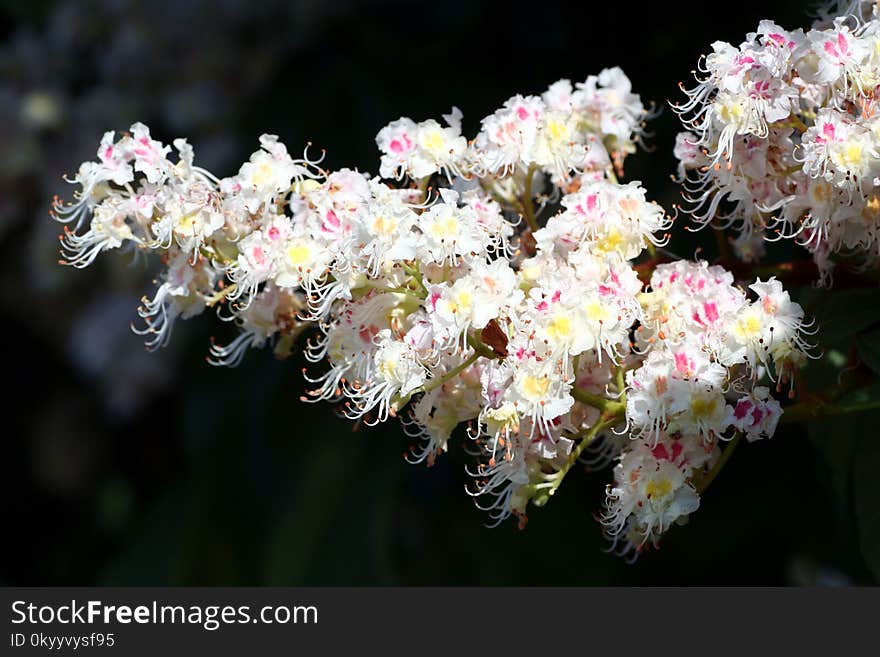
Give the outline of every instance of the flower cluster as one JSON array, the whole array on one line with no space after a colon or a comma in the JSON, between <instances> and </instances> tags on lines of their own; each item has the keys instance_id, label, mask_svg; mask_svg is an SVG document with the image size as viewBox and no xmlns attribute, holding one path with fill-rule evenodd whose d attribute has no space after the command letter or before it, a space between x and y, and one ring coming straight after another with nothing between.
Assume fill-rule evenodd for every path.
<instances>
[{"instance_id":1,"label":"flower cluster","mask_svg":"<svg viewBox=\"0 0 880 657\"><path fill-rule=\"evenodd\" d=\"M762 21L738 48L723 42L712 43L712 52L701 64L697 86L687 91L688 101L675 106L688 130L678 136L675 152L693 216L701 223L716 222L717 228L734 225L741 231L734 244L739 256L749 262L763 255L762 239L795 238L811 252L825 280L834 267L834 258L853 257L861 264L876 264L880 259L880 122L875 97L880 84L880 24L874 3L854 2L848 14L832 20L823 19L810 30L787 31L770 21Z\"/></svg>"},{"instance_id":2,"label":"flower cluster","mask_svg":"<svg viewBox=\"0 0 880 657\"><path fill-rule=\"evenodd\" d=\"M722 268L704 263L680 261L658 266L651 276L650 289L642 295L642 319L636 334L637 351L644 356L639 365L627 372L626 418L630 437L615 469L615 485L608 490L604 520L609 534L625 552L656 539L671 523L685 519L699 504L698 490L720 455L719 442L743 435L749 442L772 436L782 412L781 406L757 380L765 374L781 383L801 362L810 346L802 338L806 329L802 310L775 279L750 285L755 297L752 301L741 289L734 286L733 276Z\"/></svg>"},{"instance_id":3,"label":"flower cluster","mask_svg":"<svg viewBox=\"0 0 880 657\"><path fill-rule=\"evenodd\" d=\"M74 180L82 188L73 204L56 203L57 218L72 225L61 239L66 264L85 268L102 252L123 247L160 253L164 268L156 294L139 309L151 347L167 342L173 322L215 306L239 326L239 336L227 345L210 347L213 364L237 364L248 348L272 343L285 356L300 333L310 331L303 354L314 366L304 400L336 402L346 416L372 425L398 415L415 443L408 459L432 463L463 426L476 455L470 492L497 523L512 514L524 521L528 503L545 504L577 461L618 462L603 518L609 537L636 552L698 507L698 485L717 459L720 441L741 434L752 440L772 435L782 410L761 380L785 381L805 356L803 313L775 279L753 284L754 299L734 285L732 274L699 261L658 265L655 257L636 267L634 261L664 245L671 220L637 182L618 183L624 159L641 137L646 112L622 71L611 68L575 87L563 79L540 96L515 96L482 122L481 132L469 143L461 134L461 115L456 109L441 123L400 118L379 131L380 174L394 183L349 169L326 171L306 153L295 159L275 136L263 135L258 149L234 176L221 179L194 164L192 147L175 139L176 158L139 123L119 138L107 132L99 145L97 161L83 164Z\"/></svg>"},{"instance_id":4,"label":"flower cluster","mask_svg":"<svg viewBox=\"0 0 880 657\"><path fill-rule=\"evenodd\" d=\"M228 347L212 347L213 355L223 362L236 363L247 346L261 346L269 336L301 326L297 312L304 304L298 281L267 285L256 295L259 282L269 283L268 278L237 285L227 285L256 255L256 249L239 254L240 247L259 234L262 226L270 233L273 220L287 228L275 209L274 196L311 176L313 165L307 159L294 161L272 135L262 137L262 147L242 166L238 175L221 181L193 163L193 149L183 138L173 141L178 154L176 163L168 159L171 149L152 138L146 125L136 124L117 141L113 132L105 133L98 150L98 161L83 163L73 181L82 187L74 204L55 203L56 218L68 224L61 239L63 263L79 268L87 267L104 251L127 247L160 252L165 268L153 299L144 298L139 313L146 325L137 331L148 336L148 348L167 344L175 319L193 317L227 296L242 299L239 316L244 334ZM286 231L284 242L296 246ZM268 261L274 256L267 251L264 260Z\"/></svg>"},{"instance_id":5,"label":"flower cluster","mask_svg":"<svg viewBox=\"0 0 880 657\"><path fill-rule=\"evenodd\" d=\"M128 125L134 115L149 125L158 123L198 144L198 160L212 170L242 148L242 137L234 131L218 129L233 124L239 109L272 92L271 83L284 64L299 56L307 44L296 38L250 39L247 35L311 30L350 11L350 3L326 3L311 7L285 0L267 0L263 2L191 0L184 6L174 0L154 0L145 12L136 0L59 0L43 6L38 23L11 21L0 49L0 130L6 165L0 168L0 237L8 251L3 258L22 274L15 288L0 293L0 303L10 304L22 295L27 296L34 329L42 341L70 345L62 356L102 391L100 402L113 416L130 416L168 387L181 344L156 355L133 349L126 331L131 303L123 297L150 284L150 273L146 267L128 267L122 261L106 262L83 276L69 277L57 265L52 237L56 227L42 220L53 196L65 187L58 174L95 151L95 139L107 126ZM208 39L191 39L194 20ZM254 74L253 61L260 61L259 74Z\"/></svg>"},{"instance_id":6,"label":"flower cluster","mask_svg":"<svg viewBox=\"0 0 880 657\"><path fill-rule=\"evenodd\" d=\"M443 127L433 120L416 123L408 118L402 118L381 129L376 140L382 154L380 173L385 178L399 177L405 174L417 181L438 171L483 177L492 174L504 176L518 170L540 169L560 180L567 180L572 171L592 172L601 179L606 168L613 163L618 172L622 174L623 159L635 150L643 135L644 122L649 116L638 95L632 93L630 81L621 69L612 67L573 86L569 80L559 80L540 96L515 96L506 101L502 108L482 120L482 130L469 144L461 134L461 113L456 107L444 118L448 127Z\"/></svg>"}]
</instances>

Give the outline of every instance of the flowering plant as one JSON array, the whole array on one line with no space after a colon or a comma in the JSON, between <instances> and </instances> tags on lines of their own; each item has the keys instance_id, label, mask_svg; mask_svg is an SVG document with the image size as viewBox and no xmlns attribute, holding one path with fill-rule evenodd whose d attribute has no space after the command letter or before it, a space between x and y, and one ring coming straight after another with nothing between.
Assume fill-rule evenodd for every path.
<instances>
[{"instance_id":1,"label":"flowering plant","mask_svg":"<svg viewBox=\"0 0 880 657\"><path fill-rule=\"evenodd\" d=\"M233 176L221 178L196 165L192 146L182 138L164 146L139 122L120 136L108 131L98 146L97 160L84 163L71 181L79 186L74 203L55 202L56 219L67 224L61 240L64 265L86 268L104 251L158 252L163 266L155 291L138 309L148 348L165 346L176 322L212 310L239 328L234 341L210 345L209 363L236 366L249 349L271 345L280 358L299 346L311 364L304 401L329 401L351 420L369 425L399 417L413 445L406 458L431 465L457 438L473 452L470 493L496 524L513 515L524 526L528 507L546 504L578 461L594 468L615 464L599 519L615 551L634 557L699 508L700 498L743 437L750 443L773 436L780 421L858 410L837 402L845 387L818 401L792 402L800 369L823 352L813 344L815 325L783 285L792 267L759 267L765 240L791 238L806 246L815 260L815 282L831 286L836 264L875 270L880 148L872 98L880 82L880 21L867 4L857 3L835 20L823 19L809 32L789 32L765 20L739 49L716 42L696 86L676 108L688 129L676 142L680 179L695 222L719 229L719 261L680 259L666 249L673 221L636 181L622 182L625 161L644 140L649 112L620 68L606 69L578 84L561 79L538 96L514 96L486 118L471 140L462 134L462 115L455 107L439 121L399 118L378 131L379 177L348 169L330 171L307 148L297 157L271 134ZM722 230L738 229L731 256Z\"/></svg>"}]
</instances>

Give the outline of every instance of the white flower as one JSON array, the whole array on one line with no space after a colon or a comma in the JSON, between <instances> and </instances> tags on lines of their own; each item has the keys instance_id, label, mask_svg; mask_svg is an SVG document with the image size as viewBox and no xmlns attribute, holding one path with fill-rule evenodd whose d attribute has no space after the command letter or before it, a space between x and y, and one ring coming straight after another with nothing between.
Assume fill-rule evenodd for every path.
<instances>
[{"instance_id":1,"label":"white flower","mask_svg":"<svg viewBox=\"0 0 880 657\"><path fill-rule=\"evenodd\" d=\"M505 395L505 399L513 403L522 417L529 419L533 425L532 434L535 430L547 434L552 432L550 423L570 410L574 402L570 394L571 384L561 374L559 365L553 360L539 360L533 357L526 357L518 361L514 370L513 380Z\"/></svg>"},{"instance_id":2,"label":"white flower","mask_svg":"<svg viewBox=\"0 0 880 657\"><path fill-rule=\"evenodd\" d=\"M848 187L852 189L862 189L864 178L872 178L880 168L877 163L880 158L877 149L874 135L869 127L843 113L829 108L820 112L813 127L807 130L802 139L804 170L813 177L820 177L840 187ZM873 186L873 180L867 184Z\"/></svg>"},{"instance_id":3,"label":"white flower","mask_svg":"<svg viewBox=\"0 0 880 657\"><path fill-rule=\"evenodd\" d=\"M739 399L736 403L733 410L733 424L738 430L743 431L749 442L772 436L774 433L782 412L779 402L769 397L769 389L760 385L752 390L750 394Z\"/></svg>"},{"instance_id":4,"label":"white flower","mask_svg":"<svg viewBox=\"0 0 880 657\"><path fill-rule=\"evenodd\" d=\"M377 414L375 422L384 421L409 399L412 394L426 382L427 374L423 365L419 362L417 353L411 345L395 338L390 329L381 329L373 339L377 347L373 354L369 377L364 381L356 381L345 385L345 393L352 402L346 406L347 416L354 418L360 418L375 409Z\"/></svg>"},{"instance_id":5,"label":"white flower","mask_svg":"<svg viewBox=\"0 0 880 657\"><path fill-rule=\"evenodd\" d=\"M605 508L602 520L606 527L606 533L615 546L623 541L622 554L635 549L636 554L648 543L656 544L657 540L673 523L680 522L699 508L699 497L688 481L693 467L689 464L669 459L669 452L675 452L675 446L681 449L680 444L673 443L668 451L664 444L650 449L641 445L624 452L614 470L615 485L608 489Z\"/></svg>"},{"instance_id":6,"label":"white flower","mask_svg":"<svg viewBox=\"0 0 880 657\"><path fill-rule=\"evenodd\" d=\"M404 174L416 179L422 179L442 170L450 174L458 172L461 162L467 148L467 141L461 134L461 113L457 108L453 108L451 113L444 117L448 123L446 128L432 119L417 124L408 118L398 119L382 129L376 137L376 143L382 152L380 175L386 178L399 178Z\"/></svg>"},{"instance_id":7,"label":"white flower","mask_svg":"<svg viewBox=\"0 0 880 657\"><path fill-rule=\"evenodd\" d=\"M274 285L269 284L237 315L237 323L241 332L232 342L224 346L212 342L209 359L210 363L216 365L234 366L241 362L247 350L251 348L260 348L273 339L281 332L294 327L297 323L296 316L303 303L297 295L281 289Z\"/></svg>"},{"instance_id":8,"label":"white flower","mask_svg":"<svg viewBox=\"0 0 880 657\"><path fill-rule=\"evenodd\" d=\"M256 213L261 206L267 204L275 195L289 191L294 179L302 175L304 169L289 156L286 148L275 135L264 134L259 138L262 149L254 152L248 162L244 163L232 183L237 187L249 212Z\"/></svg>"},{"instance_id":9,"label":"white flower","mask_svg":"<svg viewBox=\"0 0 880 657\"><path fill-rule=\"evenodd\" d=\"M474 141L475 157L484 169L489 172L502 172L518 165L527 166L533 162L533 152L545 106L542 100L535 96L525 97L518 95L507 100L502 108L482 120L482 129Z\"/></svg>"},{"instance_id":10,"label":"white flower","mask_svg":"<svg viewBox=\"0 0 880 657\"><path fill-rule=\"evenodd\" d=\"M122 141L119 146L126 149L134 161L134 170L144 174L149 183L159 183L167 174L171 167L166 157L171 149L159 142L152 139L148 127L141 123L136 123L131 126L131 137Z\"/></svg>"},{"instance_id":11,"label":"white flower","mask_svg":"<svg viewBox=\"0 0 880 657\"><path fill-rule=\"evenodd\" d=\"M470 329L481 329L503 312L516 307L523 298L523 293L518 288L515 274L506 260L501 259L488 264L477 262L473 263L471 271L451 284L446 283L432 287L427 300L428 309L437 335L447 335L450 343L454 343Z\"/></svg>"},{"instance_id":12,"label":"white flower","mask_svg":"<svg viewBox=\"0 0 880 657\"><path fill-rule=\"evenodd\" d=\"M442 202L435 203L419 217L418 226L422 236L419 245L420 259L430 263L457 265L462 259L469 260L483 256L487 252L488 242L485 232L480 228L477 215L473 208L467 206L459 208L457 203L458 195L450 190L444 190Z\"/></svg>"}]
</instances>

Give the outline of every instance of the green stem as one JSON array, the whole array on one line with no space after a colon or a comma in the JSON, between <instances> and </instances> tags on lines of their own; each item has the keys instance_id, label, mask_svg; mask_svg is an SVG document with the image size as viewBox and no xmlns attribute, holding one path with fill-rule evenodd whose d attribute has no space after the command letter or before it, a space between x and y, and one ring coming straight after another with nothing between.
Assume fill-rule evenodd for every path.
<instances>
[{"instance_id":1,"label":"green stem","mask_svg":"<svg viewBox=\"0 0 880 657\"><path fill-rule=\"evenodd\" d=\"M413 264L409 265L407 264L403 264L403 268L411 277L416 285L417 285L420 298L425 299L428 295L428 291L423 282L422 275L417 265Z\"/></svg>"},{"instance_id":2,"label":"green stem","mask_svg":"<svg viewBox=\"0 0 880 657\"><path fill-rule=\"evenodd\" d=\"M548 498L554 494L561 484L566 475L578 460L586 447L597 437L599 433L619 422L620 417L615 415L611 417L605 417L584 433L580 441L572 451L565 463L559 470L548 477L548 481L543 484L537 484L535 488L547 490L540 498L532 500L540 507Z\"/></svg>"},{"instance_id":3,"label":"green stem","mask_svg":"<svg viewBox=\"0 0 880 657\"><path fill-rule=\"evenodd\" d=\"M203 245L199 247L199 253L204 257L211 261L215 261L219 262L223 264L228 264L229 261L221 256L214 250L207 247Z\"/></svg>"},{"instance_id":4,"label":"green stem","mask_svg":"<svg viewBox=\"0 0 880 657\"><path fill-rule=\"evenodd\" d=\"M600 410L604 413L620 416L625 412L626 405L625 402L608 399L585 391L575 386L572 389L571 393L575 400L596 408Z\"/></svg>"},{"instance_id":5,"label":"green stem","mask_svg":"<svg viewBox=\"0 0 880 657\"><path fill-rule=\"evenodd\" d=\"M803 165L796 165L789 167L780 172L779 177L786 177L793 174L803 170Z\"/></svg>"},{"instance_id":6,"label":"green stem","mask_svg":"<svg viewBox=\"0 0 880 657\"><path fill-rule=\"evenodd\" d=\"M799 402L783 409L783 414L780 419L780 423L793 423L834 416L880 409L880 400L871 400L863 402L842 405L818 402Z\"/></svg>"},{"instance_id":7,"label":"green stem","mask_svg":"<svg viewBox=\"0 0 880 657\"><path fill-rule=\"evenodd\" d=\"M414 290L404 287L392 287L379 284L372 281L367 281L364 286L372 288L384 293L390 293L403 294L417 299L421 302L425 297L421 295Z\"/></svg>"},{"instance_id":8,"label":"green stem","mask_svg":"<svg viewBox=\"0 0 880 657\"><path fill-rule=\"evenodd\" d=\"M703 476L695 487L698 494L702 494L717 476L723 468L732 455L735 449L741 440L743 434L738 431L729 444L724 450L718 460L708 473Z\"/></svg>"},{"instance_id":9,"label":"green stem","mask_svg":"<svg viewBox=\"0 0 880 657\"><path fill-rule=\"evenodd\" d=\"M797 115L793 114L791 116L791 121L793 126L802 133L808 131L808 127Z\"/></svg>"},{"instance_id":10,"label":"green stem","mask_svg":"<svg viewBox=\"0 0 880 657\"><path fill-rule=\"evenodd\" d=\"M474 363L477 359L481 357L480 353L475 352L458 366L441 376L432 379L422 386L422 392L426 393L442 385L457 376Z\"/></svg>"},{"instance_id":11,"label":"green stem","mask_svg":"<svg viewBox=\"0 0 880 657\"><path fill-rule=\"evenodd\" d=\"M208 307L212 307L224 299L237 288L237 284L233 283L226 286L225 287L209 297L205 298L205 305Z\"/></svg>"},{"instance_id":12,"label":"green stem","mask_svg":"<svg viewBox=\"0 0 880 657\"><path fill-rule=\"evenodd\" d=\"M809 127L804 123L800 117L792 113L787 120L782 120L778 122L771 124L772 127L781 128L794 128L803 134Z\"/></svg>"},{"instance_id":13,"label":"green stem","mask_svg":"<svg viewBox=\"0 0 880 657\"><path fill-rule=\"evenodd\" d=\"M479 339L469 332L467 338L468 345L472 347L477 354L489 359L496 359L500 357Z\"/></svg>"}]
</instances>

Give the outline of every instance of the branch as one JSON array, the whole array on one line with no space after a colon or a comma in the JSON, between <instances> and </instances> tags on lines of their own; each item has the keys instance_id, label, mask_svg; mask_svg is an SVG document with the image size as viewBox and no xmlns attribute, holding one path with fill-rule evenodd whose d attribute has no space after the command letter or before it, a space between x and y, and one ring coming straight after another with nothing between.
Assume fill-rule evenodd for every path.
<instances>
[{"instance_id":1,"label":"branch","mask_svg":"<svg viewBox=\"0 0 880 657\"><path fill-rule=\"evenodd\" d=\"M497 354L479 339L469 332L467 335L467 343L479 355L489 359L498 359L499 355Z\"/></svg>"},{"instance_id":2,"label":"branch","mask_svg":"<svg viewBox=\"0 0 880 657\"><path fill-rule=\"evenodd\" d=\"M532 232L537 231L539 228L536 217L532 196L532 186L535 170L535 166L531 165L527 172L525 180L525 188L522 203L524 214L528 224Z\"/></svg>"},{"instance_id":3,"label":"branch","mask_svg":"<svg viewBox=\"0 0 880 657\"><path fill-rule=\"evenodd\" d=\"M538 493L531 501L536 506L543 506L556 491L569 471L578 460L586 447L603 431L617 424L621 420L619 415L604 416L592 427L584 432L580 441L572 451L565 463L557 472L546 475L544 483L534 484L534 487Z\"/></svg>"},{"instance_id":4,"label":"branch","mask_svg":"<svg viewBox=\"0 0 880 657\"><path fill-rule=\"evenodd\" d=\"M880 400L872 400L849 404L838 404L812 400L808 402L800 402L784 408L780 423L795 423L835 416L880 409Z\"/></svg>"},{"instance_id":5,"label":"branch","mask_svg":"<svg viewBox=\"0 0 880 657\"><path fill-rule=\"evenodd\" d=\"M580 402L598 409L604 413L619 416L625 412L626 406L625 402L612 400L604 397L587 392L575 386L572 389L571 394L576 400Z\"/></svg>"},{"instance_id":6,"label":"branch","mask_svg":"<svg viewBox=\"0 0 880 657\"><path fill-rule=\"evenodd\" d=\"M460 374L474 363L477 359L481 357L481 354L475 352L458 366L454 368L440 377L436 377L427 382L421 387L421 391L426 393L437 388Z\"/></svg>"},{"instance_id":7,"label":"branch","mask_svg":"<svg viewBox=\"0 0 880 657\"><path fill-rule=\"evenodd\" d=\"M742 436L742 432L737 432L726 448L724 450L716 463L699 481L695 486L695 489L698 494L702 494L714 480L718 475L732 455L735 449L741 440Z\"/></svg>"},{"instance_id":8,"label":"branch","mask_svg":"<svg viewBox=\"0 0 880 657\"><path fill-rule=\"evenodd\" d=\"M814 284L821 277L818 268L812 259L805 259L779 263L774 265L754 266L738 260L722 259L716 263L733 273L736 278L742 280L750 280L758 277L767 278L773 275L784 284L803 286ZM838 266L834 272L835 289L874 288L879 284L876 278L855 272Z\"/></svg>"}]
</instances>

